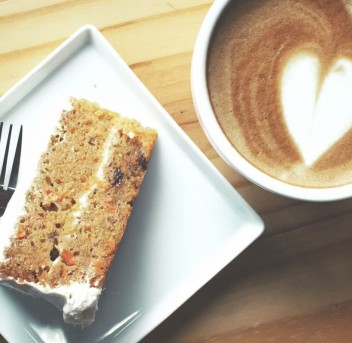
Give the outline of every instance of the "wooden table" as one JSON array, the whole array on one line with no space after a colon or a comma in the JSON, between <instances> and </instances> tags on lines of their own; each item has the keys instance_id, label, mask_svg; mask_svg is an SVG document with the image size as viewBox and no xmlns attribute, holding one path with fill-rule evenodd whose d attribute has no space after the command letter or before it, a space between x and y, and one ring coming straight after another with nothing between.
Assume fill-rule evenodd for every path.
<instances>
[{"instance_id":1,"label":"wooden table","mask_svg":"<svg viewBox=\"0 0 352 343\"><path fill-rule=\"evenodd\" d=\"M78 28L87 23L95 25L118 51L139 77L182 128L220 171L265 221L266 229L263 236L219 274L146 338L145 342L276 342L348 342L352 341L352 218L352 200L321 204L296 201L272 194L253 185L227 166L212 149L197 120L191 97L190 84L190 72L192 51L200 25L212 2L207 0L0 0L0 95L24 75ZM6 342L0 336L0 343Z\"/></svg>"}]
</instances>

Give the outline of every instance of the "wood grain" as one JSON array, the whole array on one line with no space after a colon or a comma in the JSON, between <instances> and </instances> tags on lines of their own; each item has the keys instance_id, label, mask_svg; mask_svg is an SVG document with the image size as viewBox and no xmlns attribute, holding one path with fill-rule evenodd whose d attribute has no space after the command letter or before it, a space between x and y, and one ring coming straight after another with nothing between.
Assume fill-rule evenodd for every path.
<instances>
[{"instance_id":1,"label":"wood grain","mask_svg":"<svg viewBox=\"0 0 352 343\"><path fill-rule=\"evenodd\" d=\"M88 23L96 25L179 125L226 178L261 216L266 224L264 235L206 285L169 318L145 338L144 342L266 342L350 342L352 338L350 323L352 316L352 211L352 200L320 204L293 200L270 193L250 183L224 163L208 142L198 122L191 97L190 82L191 59L195 40L202 21L213 1L207 0L99 0L13 0L0 2L0 95L6 91L79 27Z\"/></svg>"}]
</instances>

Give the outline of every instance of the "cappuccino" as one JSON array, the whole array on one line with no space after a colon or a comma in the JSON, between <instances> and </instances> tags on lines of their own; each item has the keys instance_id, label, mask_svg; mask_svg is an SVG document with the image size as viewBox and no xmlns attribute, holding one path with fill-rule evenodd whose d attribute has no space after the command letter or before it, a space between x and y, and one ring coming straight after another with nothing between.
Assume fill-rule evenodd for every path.
<instances>
[{"instance_id":1,"label":"cappuccino","mask_svg":"<svg viewBox=\"0 0 352 343\"><path fill-rule=\"evenodd\" d=\"M234 0L228 5L219 19L212 37L208 53L207 72L208 90L214 112L223 131L236 150L249 162L270 176L290 184L306 187L335 187L352 182L352 10L347 1L333 0Z\"/></svg>"}]
</instances>

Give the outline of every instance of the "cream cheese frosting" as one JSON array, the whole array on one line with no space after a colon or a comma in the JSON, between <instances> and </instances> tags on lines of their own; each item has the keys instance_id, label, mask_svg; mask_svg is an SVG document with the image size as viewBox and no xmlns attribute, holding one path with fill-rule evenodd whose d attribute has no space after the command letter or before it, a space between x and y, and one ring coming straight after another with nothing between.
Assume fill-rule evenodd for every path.
<instances>
[{"instance_id":1,"label":"cream cheese frosting","mask_svg":"<svg viewBox=\"0 0 352 343\"><path fill-rule=\"evenodd\" d=\"M65 322L74 325L80 325L83 327L90 325L94 320L98 302L102 290L99 288L90 287L89 284L82 284L76 283L71 285L52 288L42 286L38 284L27 282L19 283L12 279L8 279L4 280L0 280L1 283L22 293L37 297L42 298L56 306L60 310L63 312L63 317Z\"/></svg>"}]
</instances>

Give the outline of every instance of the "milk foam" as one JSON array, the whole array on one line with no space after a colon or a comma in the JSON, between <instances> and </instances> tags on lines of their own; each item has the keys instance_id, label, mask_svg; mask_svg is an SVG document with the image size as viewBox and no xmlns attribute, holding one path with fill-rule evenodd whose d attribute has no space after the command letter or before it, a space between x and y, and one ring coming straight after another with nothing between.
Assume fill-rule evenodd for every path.
<instances>
[{"instance_id":1,"label":"milk foam","mask_svg":"<svg viewBox=\"0 0 352 343\"><path fill-rule=\"evenodd\" d=\"M352 183L352 28L351 5L342 0L329 1L319 0L239 0L231 2L223 13L212 36L207 62L207 85L212 106L218 122L228 140L242 157L261 171L284 182L305 187L335 187Z\"/></svg>"},{"instance_id":2,"label":"milk foam","mask_svg":"<svg viewBox=\"0 0 352 343\"><path fill-rule=\"evenodd\" d=\"M352 127L352 61L345 59L338 59L326 73L322 72L321 64L318 57L309 53L300 53L290 58L283 71L281 86L281 97L284 116L289 130L302 155L306 165L312 165Z\"/></svg>"}]
</instances>

